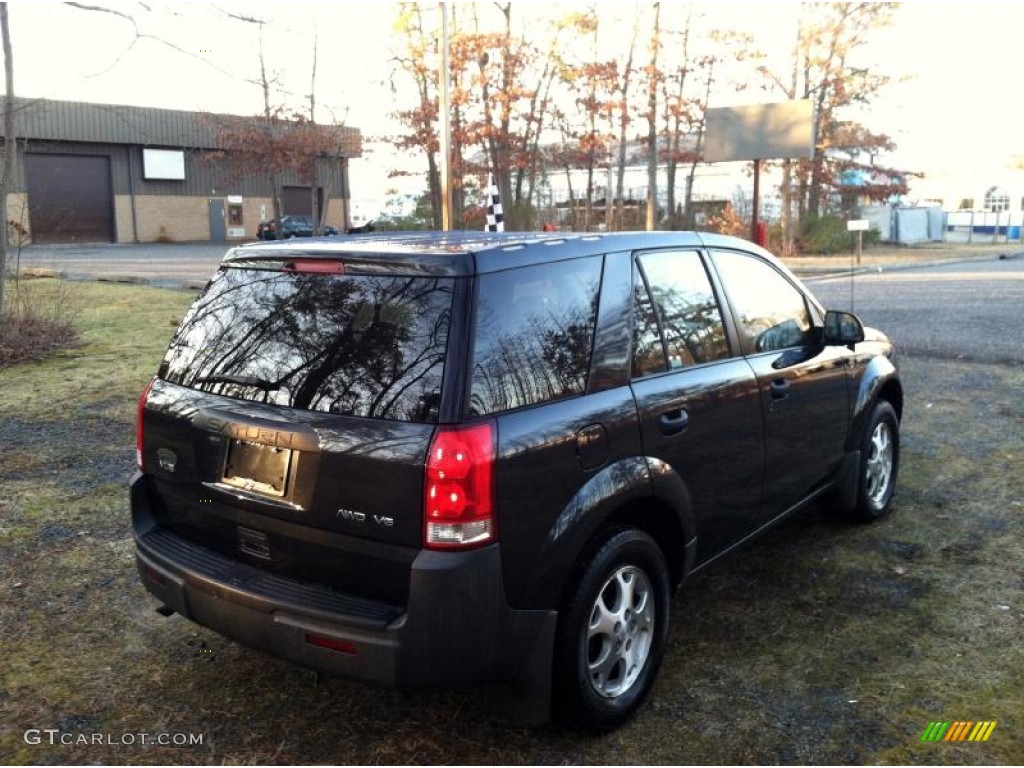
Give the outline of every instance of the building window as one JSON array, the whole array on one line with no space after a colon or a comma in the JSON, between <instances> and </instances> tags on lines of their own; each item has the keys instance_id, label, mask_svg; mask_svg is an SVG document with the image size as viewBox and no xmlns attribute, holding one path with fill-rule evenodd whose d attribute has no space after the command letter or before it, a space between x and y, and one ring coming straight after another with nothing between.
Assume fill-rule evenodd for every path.
<instances>
[{"instance_id":1,"label":"building window","mask_svg":"<svg viewBox=\"0 0 1024 768\"><path fill-rule=\"evenodd\" d=\"M959 210L970 210L974 209L974 198L962 198L959 205Z\"/></svg>"},{"instance_id":2,"label":"building window","mask_svg":"<svg viewBox=\"0 0 1024 768\"><path fill-rule=\"evenodd\" d=\"M998 213L1009 210L1009 196L1007 192L1001 188L996 186L989 189L985 194L984 206L985 210Z\"/></svg>"}]
</instances>

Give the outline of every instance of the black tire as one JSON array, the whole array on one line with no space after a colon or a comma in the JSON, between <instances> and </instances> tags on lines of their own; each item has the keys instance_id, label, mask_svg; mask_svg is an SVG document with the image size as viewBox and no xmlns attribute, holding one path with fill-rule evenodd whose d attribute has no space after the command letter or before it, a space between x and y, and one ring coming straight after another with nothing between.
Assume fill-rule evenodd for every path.
<instances>
[{"instance_id":1,"label":"black tire","mask_svg":"<svg viewBox=\"0 0 1024 768\"><path fill-rule=\"evenodd\" d=\"M636 529L618 529L597 540L581 561L572 579L560 614L554 670L554 691L556 714L570 726L593 731L609 731L621 725L635 713L649 694L662 660L669 622L670 588L669 570L662 551L650 536Z\"/></svg>"},{"instance_id":2,"label":"black tire","mask_svg":"<svg viewBox=\"0 0 1024 768\"><path fill-rule=\"evenodd\" d=\"M893 407L889 402L882 400L876 403L865 428L861 446L861 459L858 471L858 486L855 507L853 512L854 518L864 522L871 522L885 515L891 508L898 474L900 449L899 420Z\"/></svg>"}]
</instances>

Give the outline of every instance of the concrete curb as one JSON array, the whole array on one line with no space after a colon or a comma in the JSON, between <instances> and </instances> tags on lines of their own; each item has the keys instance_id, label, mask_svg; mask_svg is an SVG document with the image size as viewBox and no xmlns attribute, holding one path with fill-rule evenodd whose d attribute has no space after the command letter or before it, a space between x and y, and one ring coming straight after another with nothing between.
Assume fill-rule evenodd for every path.
<instances>
[{"instance_id":1,"label":"concrete curb","mask_svg":"<svg viewBox=\"0 0 1024 768\"><path fill-rule=\"evenodd\" d=\"M884 265L856 266L851 270L849 266L843 267L789 267L794 274L802 278L818 278L822 279L846 277L850 275L880 273L890 271L898 271L919 268L928 268L938 266L1024 258L1024 252L1016 252L1008 254L989 254L912 263L907 262Z\"/></svg>"},{"instance_id":2,"label":"concrete curb","mask_svg":"<svg viewBox=\"0 0 1024 768\"><path fill-rule=\"evenodd\" d=\"M131 274L113 274L95 275L90 273L66 271L48 268L34 267L27 267L21 269L18 275L21 279L40 279L44 278L61 279L73 282L97 282L143 286L161 288L171 290L199 291L207 286L206 280L155 277L149 278ZM15 273L11 272L8 276L13 278Z\"/></svg>"}]
</instances>

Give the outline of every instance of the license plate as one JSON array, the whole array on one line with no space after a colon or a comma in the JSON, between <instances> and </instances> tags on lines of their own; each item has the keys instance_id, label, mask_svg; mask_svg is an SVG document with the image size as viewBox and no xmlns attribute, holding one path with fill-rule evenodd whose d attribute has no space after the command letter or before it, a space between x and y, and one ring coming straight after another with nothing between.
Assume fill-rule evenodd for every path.
<instances>
[{"instance_id":1,"label":"license plate","mask_svg":"<svg viewBox=\"0 0 1024 768\"><path fill-rule=\"evenodd\" d=\"M288 449L240 440L231 440L229 445L226 465L223 478L224 483L250 491L272 496L281 497L285 495L292 451Z\"/></svg>"}]
</instances>

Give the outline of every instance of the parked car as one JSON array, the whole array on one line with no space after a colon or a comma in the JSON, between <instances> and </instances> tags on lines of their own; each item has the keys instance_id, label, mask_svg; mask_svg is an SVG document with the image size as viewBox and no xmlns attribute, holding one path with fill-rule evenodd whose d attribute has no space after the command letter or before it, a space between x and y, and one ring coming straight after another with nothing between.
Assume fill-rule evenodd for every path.
<instances>
[{"instance_id":1,"label":"parked car","mask_svg":"<svg viewBox=\"0 0 1024 768\"><path fill-rule=\"evenodd\" d=\"M259 223L257 231L257 238L261 240L276 240L289 239L295 237L312 237L314 230L314 224L311 217L298 215L287 215L281 217L280 222L276 219ZM326 236L338 235L339 231L336 227L324 225L322 234Z\"/></svg>"},{"instance_id":2,"label":"parked car","mask_svg":"<svg viewBox=\"0 0 1024 768\"><path fill-rule=\"evenodd\" d=\"M827 311L775 257L744 240L701 233L425 233L370 234L330 242L245 245L231 251L183 321L138 405L138 470L131 482L131 507L141 580L163 607L231 637L313 669L405 688L495 681L515 684L535 712L554 711L571 724L600 731L617 727L635 712L650 692L665 650L671 596L678 583L815 499L868 522L890 511L896 482L903 393L891 342L847 312Z\"/></svg>"}]
</instances>

